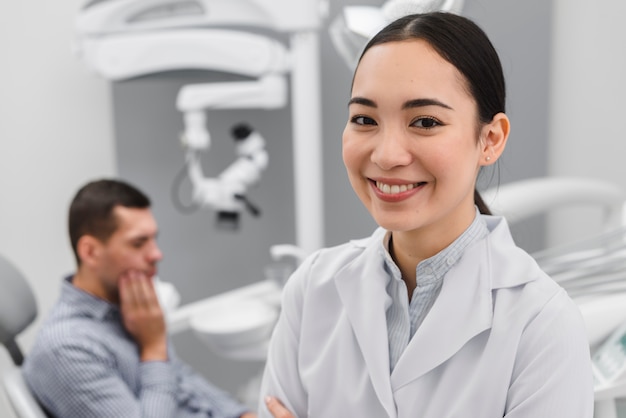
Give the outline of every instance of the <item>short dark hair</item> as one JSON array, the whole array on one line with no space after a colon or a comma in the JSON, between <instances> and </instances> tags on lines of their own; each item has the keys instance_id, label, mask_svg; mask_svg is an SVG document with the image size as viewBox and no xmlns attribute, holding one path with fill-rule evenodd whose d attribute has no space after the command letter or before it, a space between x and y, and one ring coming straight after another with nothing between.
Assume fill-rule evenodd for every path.
<instances>
[{"instance_id":1,"label":"short dark hair","mask_svg":"<svg viewBox=\"0 0 626 418\"><path fill-rule=\"evenodd\" d=\"M81 263L77 250L78 240L85 235L91 235L103 242L107 241L117 228L117 223L113 211L116 206L121 206L131 208L149 208L151 203L148 197L135 187L123 181L111 179L102 179L87 183L77 192L70 205L68 221L70 241L77 263Z\"/></svg>"}]
</instances>

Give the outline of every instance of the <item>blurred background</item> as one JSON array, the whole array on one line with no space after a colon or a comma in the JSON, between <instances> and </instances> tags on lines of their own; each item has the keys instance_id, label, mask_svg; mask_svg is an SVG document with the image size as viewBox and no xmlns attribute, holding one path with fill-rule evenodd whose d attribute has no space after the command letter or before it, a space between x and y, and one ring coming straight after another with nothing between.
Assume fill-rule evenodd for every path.
<instances>
[{"instance_id":1,"label":"blurred background","mask_svg":"<svg viewBox=\"0 0 626 418\"><path fill-rule=\"evenodd\" d=\"M35 289L41 320L57 298L62 277L73 272L74 265L66 230L67 207L76 190L89 180L116 175L136 185L150 196L160 229L159 242L165 256L159 271L160 278L176 285L183 305L264 279L264 267L271 263L270 245L295 242L294 177L291 134L292 119L289 107L272 110L213 110L206 115L213 139L210 151L201 157L206 176L217 176L233 159L233 146L229 132L233 125L244 120L263 133L270 162L259 184L247 196L262 212L258 218L243 213L238 231L216 228L213 212L201 210L188 214L180 211L172 194L185 161L179 139L184 120L174 104L182 85L239 79L222 73L206 71L176 71L111 82L89 71L72 51L75 18L81 1L51 2L24 0L0 4L0 253L22 270ZM626 59L624 52L626 3L618 0L527 0L466 0L461 14L475 20L487 33L499 52L507 80L507 112L512 122L512 133L504 155L495 171L483 173L482 189L517 180L550 175L573 175L613 181L626 189L624 110ZM375 1L330 0L328 15L320 30L321 98L321 122L323 193L323 245L328 246L369 235L375 225L350 188L341 159L341 134L347 118L347 104L352 74L331 43L328 33L329 22L347 5L381 5ZM174 339L179 355L216 384L233 392L262 368L262 362L226 360L207 349L190 331L177 334ZM518 244L530 251L570 240L594 230L595 215L587 210L565 211L557 217L532 219L513 230ZM40 320L19 339L27 351ZM183 181L176 190L184 201L190 194L189 184ZM0 349L0 368L9 364L8 356Z\"/></svg>"}]
</instances>

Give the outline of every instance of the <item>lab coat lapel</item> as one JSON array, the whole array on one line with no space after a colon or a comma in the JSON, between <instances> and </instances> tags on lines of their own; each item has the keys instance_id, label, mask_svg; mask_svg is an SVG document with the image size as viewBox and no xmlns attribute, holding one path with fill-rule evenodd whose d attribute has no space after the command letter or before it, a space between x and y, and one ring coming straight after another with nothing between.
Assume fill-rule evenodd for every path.
<instances>
[{"instance_id":1,"label":"lab coat lapel","mask_svg":"<svg viewBox=\"0 0 626 418\"><path fill-rule=\"evenodd\" d=\"M335 284L363 356L373 387L380 401L390 418L395 418L397 414L390 383L389 358L385 305L386 285L383 263L381 241L384 235L377 233L370 239L366 248L356 259L337 273Z\"/></svg>"},{"instance_id":2,"label":"lab coat lapel","mask_svg":"<svg viewBox=\"0 0 626 418\"><path fill-rule=\"evenodd\" d=\"M471 338L491 327L493 313L492 308L491 281L489 275L489 265L486 260L485 241L483 240L468 248L463 256L444 278L441 291L433 306L397 363L391 376L392 389L394 390L420 377L452 357Z\"/></svg>"}]
</instances>

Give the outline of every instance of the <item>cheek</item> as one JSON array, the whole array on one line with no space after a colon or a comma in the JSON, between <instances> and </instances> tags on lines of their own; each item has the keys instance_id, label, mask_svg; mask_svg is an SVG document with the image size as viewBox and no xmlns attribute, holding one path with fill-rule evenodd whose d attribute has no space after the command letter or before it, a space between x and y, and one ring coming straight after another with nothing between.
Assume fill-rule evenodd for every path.
<instances>
[{"instance_id":1,"label":"cheek","mask_svg":"<svg viewBox=\"0 0 626 418\"><path fill-rule=\"evenodd\" d=\"M353 170L357 169L363 157L364 152L364 148L361 143L359 147L359 142L355 135L346 129L344 132L342 139L342 155L343 161L349 173Z\"/></svg>"},{"instance_id":2,"label":"cheek","mask_svg":"<svg viewBox=\"0 0 626 418\"><path fill-rule=\"evenodd\" d=\"M416 155L423 167L437 177L448 177L458 168L458 164L463 162L459 158L459 152L455 152L455 146L451 144L447 145L442 143L435 146L426 147L422 147L418 150L413 149L413 154Z\"/></svg>"},{"instance_id":3,"label":"cheek","mask_svg":"<svg viewBox=\"0 0 626 418\"><path fill-rule=\"evenodd\" d=\"M351 147L351 141L349 135L344 131L342 138L342 156L343 162L349 172L352 164L353 153Z\"/></svg>"},{"instance_id":4,"label":"cheek","mask_svg":"<svg viewBox=\"0 0 626 418\"><path fill-rule=\"evenodd\" d=\"M477 148L472 146L462 145L457 142L448 146L439 147L421 153L421 160L425 167L436 177L441 181L446 180L457 182L461 179L466 179L472 182L475 178L477 173L478 157Z\"/></svg>"},{"instance_id":5,"label":"cheek","mask_svg":"<svg viewBox=\"0 0 626 418\"><path fill-rule=\"evenodd\" d=\"M127 251L116 255L114 262L117 269L122 271L133 267L137 265L137 257L133 256L133 254Z\"/></svg>"},{"instance_id":6,"label":"cheek","mask_svg":"<svg viewBox=\"0 0 626 418\"><path fill-rule=\"evenodd\" d=\"M363 158L363 146L359 146L359 142L354 137L344 133L342 147L342 157L350 185L356 194L363 200L364 194L364 185L361 168L364 164Z\"/></svg>"}]
</instances>

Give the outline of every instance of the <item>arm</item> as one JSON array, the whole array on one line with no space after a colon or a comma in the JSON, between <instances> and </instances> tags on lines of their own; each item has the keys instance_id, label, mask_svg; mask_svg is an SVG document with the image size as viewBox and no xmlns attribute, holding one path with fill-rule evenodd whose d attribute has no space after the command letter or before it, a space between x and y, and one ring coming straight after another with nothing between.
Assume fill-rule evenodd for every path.
<instances>
[{"instance_id":1,"label":"arm","mask_svg":"<svg viewBox=\"0 0 626 418\"><path fill-rule=\"evenodd\" d=\"M265 397L265 404L270 412L272 413L273 418L295 418L282 404L277 398L273 397Z\"/></svg>"},{"instance_id":2,"label":"arm","mask_svg":"<svg viewBox=\"0 0 626 418\"><path fill-rule=\"evenodd\" d=\"M161 309L152 280L142 272L131 270L122 274L119 281L120 311L122 315L122 321L125 328L137 344L139 349L140 358L141 362L156 361L168 361L166 328L164 315Z\"/></svg>"},{"instance_id":3,"label":"arm","mask_svg":"<svg viewBox=\"0 0 626 418\"><path fill-rule=\"evenodd\" d=\"M166 340L161 336L164 324L160 310L154 310L149 299L146 306L151 314L139 313L127 306L124 311L129 314L124 325L138 342L142 363L136 363L135 345L123 335L116 335L115 329L86 318L70 322L61 322L46 330L45 337L32 351L25 365L25 376L31 388L41 401L55 416L108 417L175 417L177 410L176 392L177 388L176 376L167 356ZM128 288L121 291L124 304L128 305ZM120 282L132 279L129 272Z\"/></svg>"},{"instance_id":4,"label":"arm","mask_svg":"<svg viewBox=\"0 0 626 418\"><path fill-rule=\"evenodd\" d=\"M119 280L120 310L124 327L135 341L139 349L141 377L141 386L139 399L141 416L159 417L174 416L178 406L175 399L177 387L172 366L168 360L167 338L165 321L152 280L141 271L131 270L123 273ZM168 407L162 404L164 399L162 398L165 387L172 400L168 402ZM173 384L167 383L173 380Z\"/></svg>"},{"instance_id":5,"label":"arm","mask_svg":"<svg viewBox=\"0 0 626 418\"><path fill-rule=\"evenodd\" d=\"M210 411L213 418L255 418L257 414L253 414L248 407L237 401L226 392L218 388L202 376L194 371L186 364L174 357L171 362L173 362L181 389L191 395L187 402L196 408L201 410Z\"/></svg>"},{"instance_id":6,"label":"arm","mask_svg":"<svg viewBox=\"0 0 626 418\"><path fill-rule=\"evenodd\" d=\"M561 418L591 418L593 414L593 381L588 342L583 321L578 309L561 290L528 325L520 341L513 378L508 392L506 418L546 417Z\"/></svg>"},{"instance_id":7,"label":"arm","mask_svg":"<svg viewBox=\"0 0 626 418\"><path fill-rule=\"evenodd\" d=\"M142 364L149 362L160 362L169 360L181 391L191 396L186 401L192 408L210 412L213 418L239 418L249 413L248 408L236 401L225 392L214 386L201 376L175 357L173 352L168 357L166 329L164 317L151 279L139 272L130 271L122 275L120 282L120 299L124 325L139 347Z\"/></svg>"},{"instance_id":8,"label":"arm","mask_svg":"<svg viewBox=\"0 0 626 418\"><path fill-rule=\"evenodd\" d=\"M121 377L114 359L106 347L88 340L76 340L65 340L64 342L30 357L27 372L27 382L40 401L54 416L61 417L108 418L175 417L177 409L175 393L176 381L168 363L153 363L141 366L139 376L141 388L137 397Z\"/></svg>"},{"instance_id":9,"label":"arm","mask_svg":"<svg viewBox=\"0 0 626 418\"><path fill-rule=\"evenodd\" d=\"M304 295L306 284L315 256L311 256L303 262L288 280L283 291L281 306L281 314L273 332L269 347L267 361L263 377L260 395L259 416L263 418L270 418L275 411L269 409L263 399L267 396L275 397L284 403L285 407L297 417L307 417L308 399L300 378L298 364L299 339Z\"/></svg>"}]
</instances>

